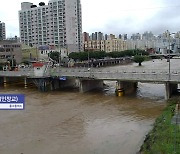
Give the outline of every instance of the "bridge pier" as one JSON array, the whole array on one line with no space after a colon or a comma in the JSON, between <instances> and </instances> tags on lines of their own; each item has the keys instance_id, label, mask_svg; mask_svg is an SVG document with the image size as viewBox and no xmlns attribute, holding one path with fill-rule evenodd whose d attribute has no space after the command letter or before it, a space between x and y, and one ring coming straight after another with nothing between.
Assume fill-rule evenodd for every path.
<instances>
[{"instance_id":1,"label":"bridge pier","mask_svg":"<svg viewBox=\"0 0 180 154\"><path fill-rule=\"evenodd\" d=\"M166 84L165 82L165 100L169 100L167 99L171 98L172 94L173 94L177 93L178 89L178 84L172 83L167 82Z\"/></svg>"},{"instance_id":2,"label":"bridge pier","mask_svg":"<svg viewBox=\"0 0 180 154\"><path fill-rule=\"evenodd\" d=\"M60 83L59 79L55 78L52 78L50 81L50 90L52 91L60 88Z\"/></svg>"},{"instance_id":3,"label":"bridge pier","mask_svg":"<svg viewBox=\"0 0 180 154\"><path fill-rule=\"evenodd\" d=\"M39 87L38 87L40 91L44 92L47 91L47 80L45 79L39 79Z\"/></svg>"},{"instance_id":4,"label":"bridge pier","mask_svg":"<svg viewBox=\"0 0 180 154\"><path fill-rule=\"evenodd\" d=\"M116 89L115 92L117 96L122 96L126 93L127 94L133 93L137 88L137 82L133 82L121 81L117 81L116 85Z\"/></svg>"},{"instance_id":5,"label":"bridge pier","mask_svg":"<svg viewBox=\"0 0 180 154\"><path fill-rule=\"evenodd\" d=\"M95 89L99 88L103 88L103 80L79 80L79 91L82 93Z\"/></svg>"},{"instance_id":6,"label":"bridge pier","mask_svg":"<svg viewBox=\"0 0 180 154\"><path fill-rule=\"evenodd\" d=\"M60 88L75 87L77 87L77 84L76 79L68 79L63 81L61 80L60 79L59 84Z\"/></svg>"},{"instance_id":7,"label":"bridge pier","mask_svg":"<svg viewBox=\"0 0 180 154\"><path fill-rule=\"evenodd\" d=\"M8 78L4 77L3 80L4 87L8 86L7 85L7 79Z\"/></svg>"},{"instance_id":8,"label":"bridge pier","mask_svg":"<svg viewBox=\"0 0 180 154\"><path fill-rule=\"evenodd\" d=\"M0 77L0 84L3 84L3 79L4 78Z\"/></svg>"},{"instance_id":9,"label":"bridge pier","mask_svg":"<svg viewBox=\"0 0 180 154\"><path fill-rule=\"evenodd\" d=\"M24 88L27 88L27 77L24 77Z\"/></svg>"},{"instance_id":10,"label":"bridge pier","mask_svg":"<svg viewBox=\"0 0 180 154\"><path fill-rule=\"evenodd\" d=\"M116 84L116 88L115 92L117 96L123 96L124 94L124 87L122 86L124 86L122 82L121 81L117 81Z\"/></svg>"},{"instance_id":11,"label":"bridge pier","mask_svg":"<svg viewBox=\"0 0 180 154\"><path fill-rule=\"evenodd\" d=\"M49 81L45 78L35 78L37 79L33 79L33 81L38 88L38 90L42 92L46 92L48 89L48 83Z\"/></svg>"}]
</instances>

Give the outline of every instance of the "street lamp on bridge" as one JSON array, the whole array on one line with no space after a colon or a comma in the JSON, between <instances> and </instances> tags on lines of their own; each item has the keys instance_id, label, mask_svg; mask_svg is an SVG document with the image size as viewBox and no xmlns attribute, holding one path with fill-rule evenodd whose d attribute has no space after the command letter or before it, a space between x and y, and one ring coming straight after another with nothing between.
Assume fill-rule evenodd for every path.
<instances>
[{"instance_id":1,"label":"street lamp on bridge","mask_svg":"<svg viewBox=\"0 0 180 154\"><path fill-rule=\"evenodd\" d=\"M168 44L169 48L168 55L169 69L169 81L171 78L171 76L170 73L171 75L170 70L170 66L171 68L170 61L171 56L170 53L172 44L170 44L170 36L174 34L177 34L175 33L170 33L167 29L166 34L167 38L168 36L168 40L169 46Z\"/></svg>"}]
</instances>

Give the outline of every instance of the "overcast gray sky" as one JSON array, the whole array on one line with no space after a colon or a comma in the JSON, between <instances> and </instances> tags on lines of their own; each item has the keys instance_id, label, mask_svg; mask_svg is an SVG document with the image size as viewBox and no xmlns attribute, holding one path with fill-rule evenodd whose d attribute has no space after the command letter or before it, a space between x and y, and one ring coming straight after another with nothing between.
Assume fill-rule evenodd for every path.
<instances>
[{"instance_id":1,"label":"overcast gray sky","mask_svg":"<svg viewBox=\"0 0 180 154\"><path fill-rule=\"evenodd\" d=\"M180 31L180 0L81 0L82 6L82 11L83 31L91 33L95 31L100 31L104 33L123 34L128 33L126 34L137 33L142 33L145 31L151 31L155 34L159 34L167 30L173 32ZM20 10L21 4L24 0L1 0L0 7L0 21L5 22L6 24L7 37L17 35L19 36L18 11ZM38 4L42 0L29 0L29 2L33 2L34 4ZM47 4L49 0L43 0Z\"/></svg>"}]
</instances>

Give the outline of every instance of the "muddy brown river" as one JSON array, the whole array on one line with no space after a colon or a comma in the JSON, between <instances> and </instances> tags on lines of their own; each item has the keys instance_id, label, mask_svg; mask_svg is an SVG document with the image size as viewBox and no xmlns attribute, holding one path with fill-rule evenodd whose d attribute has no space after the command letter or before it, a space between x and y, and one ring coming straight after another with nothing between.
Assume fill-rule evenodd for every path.
<instances>
[{"instance_id":1,"label":"muddy brown river","mask_svg":"<svg viewBox=\"0 0 180 154\"><path fill-rule=\"evenodd\" d=\"M24 90L23 86L10 85L6 88L0 87L0 93L16 93L25 94L25 110L21 111L14 111L0 110L0 154L135 154L140 148L146 135L152 128L155 120L161 113L166 104L164 100L164 85L158 84L139 83L138 86L137 92L131 95L127 95L124 97L116 97L114 94L115 86L115 82L107 81L103 91L93 91L82 94L75 90L56 91L43 93L32 87Z\"/></svg>"}]
</instances>

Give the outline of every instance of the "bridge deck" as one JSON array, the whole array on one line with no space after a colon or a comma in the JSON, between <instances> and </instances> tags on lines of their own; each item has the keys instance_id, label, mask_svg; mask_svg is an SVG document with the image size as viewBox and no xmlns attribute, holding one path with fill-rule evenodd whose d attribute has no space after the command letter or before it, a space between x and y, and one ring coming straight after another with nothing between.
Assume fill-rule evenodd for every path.
<instances>
[{"instance_id":1,"label":"bridge deck","mask_svg":"<svg viewBox=\"0 0 180 154\"><path fill-rule=\"evenodd\" d=\"M52 69L48 69L42 76L35 76L33 70L10 71L0 71L0 77L20 77L37 78L56 77L64 76L68 77L79 78L85 78L101 80L122 80L151 82L167 82L167 81L180 83L180 70L171 70L170 75L168 70L167 69L155 70L156 69L150 70L151 69L142 70L136 69L138 70L124 70L100 69L96 68L92 68L89 70L86 68L64 68L58 69L60 68L56 68Z\"/></svg>"}]
</instances>

